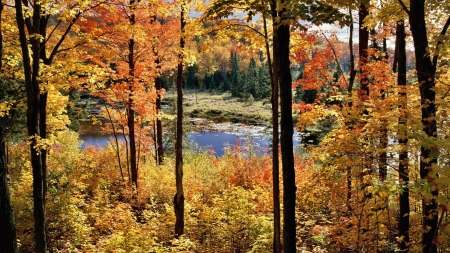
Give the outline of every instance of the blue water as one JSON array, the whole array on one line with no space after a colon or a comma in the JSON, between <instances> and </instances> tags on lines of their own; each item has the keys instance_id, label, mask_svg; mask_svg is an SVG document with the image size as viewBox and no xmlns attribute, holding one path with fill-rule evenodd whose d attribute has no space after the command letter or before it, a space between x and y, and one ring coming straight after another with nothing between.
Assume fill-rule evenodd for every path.
<instances>
[{"instance_id":1,"label":"blue water","mask_svg":"<svg viewBox=\"0 0 450 253\"><path fill-rule=\"evenodd\" d=\"M270 150L271 145L271 141L270 136L265 137L259 136L254 137L250 136L245 136L237 135L232 133L220 132L203 132L199 133L193 132L188 134L189 139L192 144L196 143L200 148L210 149L214 150L214 154L217 156L223 156L227 147L231 149L231 148L239 143L242 146L246 148L252 148L252 151L257 151L258 153L262 153Z\"/></svg>"},{"instance_id":2,"label":"blue water","mask_svg":"<svg viewBox=\"0 0 450 253\"><path fill-rule=\"evenodd\" d=\"M234 133L220 132L192 132L187 135L191 145L197 144L200 148L208 150L213 149L216 156L223 156L227 147L231 149L234 145L239 144L246 148L252 147L252 151L260 153L271 151L271 136L263 135L259 134L255 136L243 135ZM90 133L80 134L80 138L83 142L82 147L83 149L90 145L97 147L103 147L109 144L109 140L114 136L110 135L103 135L98 132ZM300 136L296 131L294 134L294 147L300 143ZM119 140L124 141L124 137L122 135L118 135Z\"/></svg>"}]
</instances>

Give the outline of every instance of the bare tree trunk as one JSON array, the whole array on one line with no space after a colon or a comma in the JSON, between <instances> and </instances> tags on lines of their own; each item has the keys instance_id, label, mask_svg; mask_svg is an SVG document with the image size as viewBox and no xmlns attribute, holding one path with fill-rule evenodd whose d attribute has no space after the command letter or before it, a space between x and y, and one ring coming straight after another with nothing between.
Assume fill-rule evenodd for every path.
<instances>
[{"instance_id":1,"label":"bare tree trunk","mask_svg":"<svg viewBox=\"0 0 450 253\"><path fill-rule=\"evenodd\" d=\"M286 9L284 8L277 13L281 18L281 23L276 30L277 38L276 52L278 79L280 87L281 130L281 145L283 180L284 191L283 192L283 210L284 218L283 233L284 253L296 253L296 229L295 210L296 194L295 175L293 149L293 139L292 100L292 79L290 71L289 46L290 46L290 26L286 23L282 23L286 17ZM282 0L281 5L285 2Z\"/></svg>"},{"instance_id":2,"label":"bare tree trunk","mask_svg":"<svg viewBox=\"0 0 450 253\"><path fill-rule=\"evenodd\" d=\"M275 253L281 253L281 239L280 198L279 175L279 151L278 108L278 82L277 78L276 69L272 67L271 56L268 40L267 24L265 15L263 14L265 43L270 78L270 82L272 90L272 132L273 130L272 139L272 159L273 195L274 230L273 251ZM272 20L274 21L276 16L275 7L272 7ZM276 33L273 36L273 43L276 44Z\"/></svg>"},{"instance_id":3,"label":"bare tree trunk","mask_svg":"<svg viewBox=\"0 0 450 253\"><path fill-rule=\"evenodd\" d=\"M0 253L16 253L18 252L15 222L13 212L11 205L10 196L8 186L7 173L8 173L4 140L3 137L3 130L0 126L0 228L1 226L0 233Z\"/></svg>"},{"instance_id":4,"label":"bare tree trunk","mask_svg":"<svg viewBox=\"0 0 450 253\"><path fill-rule=\"evenodd\" d=\"M7 177L8 173L7 163L6 142L5 144L4 137L3 129L0 125L0 229L0 238L2 238L0 241L0 253L16 253L18 252L15 222L13 212L11 205L10 196L8 186L8 181ZM1 31L0 33L0 74L2 71L3 49L3 37ZM0 31L2 30L2 16L4 8L3 2L0 2Z\"/></svg>"},{"instance_id":5,"label":"bare tree trunk","mask_svg":"<svg viewBox=\"0 0 450 253\"><path fill-rule=\"evenodd\" d=\"M157 153L157 162L160 166L163 162L164 156L163 151L164 153L163 146L162 123L161 119L159 116L156 121L156 133ZM161 111L161 96L159 93L160 92L162 88L161 81L159 74L158 75L155 79L155 87L158 94L156 100L156 108L158 115ZM159 62L158 65L159 67Z\"/></svg>"},{"instance_id":6,"label":"bare tree trunk","mask_svg":"<svg viewBox=\"0 0 450 253\"><path fill-rule=\"evenodd\" d=\"M436 97L435 86L435 80L436 66L439 54L434 55L432 63L428 51L428 42L425 15L425 0L410 0L409 20L414 43L416 63L416 68L421 96L421 115L423 130L427 136L434 138L437 137L436 112L436 106L435 101ZM434 242L437 237L438 227L438 212L436 199L438 195L438 191L435 180L437 176L429 173L433 165L437 163L437 155L432 155L432 149L440 150L438 147L429 147L422 144L420 154L420 178L434 184L434 188L431 193L433 197L430 199L422 199L423 225L424 230L422 238L423 250L424 253L437 253L437 246ZM440 35L445 35L450 23L449 17Z\"/></svg>"},{"instance_id":7,"label":"bare tree trunk","mask_svg":"<svg viewBox=\"0 0 450 253\"><path fill-rule=\"evenodd\" d=\"M127 122L129 133L130 143L129 141L130 157L131 177L131 181L134 187L138 188L138 172L136 154L135 118L135 114L133 96L134 81L135 60L134 58L135 42L133 38L129 38L129 48L128 56L129 74L130 78L129 83L129 96L127 110ZM129 19L131 26L134 26L136 21L134 11L132 11ZM135 8L133 6L135 0L130 0L130 4L131 8Z\"/></svg>"},{"instance_id":8,"label":"bare tree trunk","mask_svg":"<svg viewBox=\"0 0 450 253\"><path fill-rule=\"evenodd\" d=\"M353 90L353 86L356 75L353 47L353 28L354 28L351 8L349 3L349 14L351 18L350 27L349 26L350 31L349 42L350 65L350 72L349 83L347 89L348 96L350 100L349 105L347 106L352 107L351 97L352 95ZM349 165L349 167L347 167L347 190L346 203L349 210L351 206L350 203L352 196L352 169ZM346 122L348 128L352 127L350 122Z\"/></svg>"},{"instance_id":9,"label":"bare tree trunk","mask_svg":"<svg viewBox=\"0 0 450 253\"><path fill-rule=\"evenodd\" d=\"M359 50L360 72L360 95L361 99L365 100L369 94L369 83L368 74L365 68L366 63L367 65L368 57L368 51L369 31L364 25L364 20L369 14L367 7L364 3L361 3L359 10Z\"/></svg>"},{"instance_id":10,"label":"bare tree trunk","mask_svg":"<svg viewBox=\"0 0 450 253\"><path fill-rule=\"evenodd\" d=\"M396 35L396 55L398 66L398 75L397 80L400 91L399 93L401 101L400 110L399 125L405 129L399 131L399 142L401 150L399 154L399 178L403 190L400 195L399 200L399 207L400 209L398 227L398 238L403 238L399 242L399 252L409 252L409 231L410 221L409 214L410 216L409 189L408 155L407 146L408 140L406 128L407 124L406 109L407 109L406 78L406 58L405 35L405 30L404 21L402 20L397 22Z\"/></svg>"},{"instance_id":11,"label":"bare tree trunk","mask_svg":"<svg viewBox=\"0 0 450 253\"><path fill-rule=\"evenodd\" d=\"M174 209L176 218L175 227L175 237L178 237L184 234L184 204L183 179L183 146L182 142L183 136L183 103L182 83L183 61L183 51L185 44L184 34L185 24L185 11L186 5L184 1L182 1L181 6L181 27L180 50L178 67L177 80L177 119L176 142L175 150L176 154L175 162L176 188L176 193L173 200L174 204Z\"/></svg>"},{"instance_id":12,"label":"bare tree trunk","mask_svg":"<svg viewBox=\"0 0 450 253\"><path fill-rule=\"evenodd\" d=\"M37 137L41 137L40 129L42 129L39 120L41 113L41 97L38 77L40 68L40 42L38 37L30 38L32 54L32 62L29 56L30 55L25 30L25 22L22 10L22 2L19 0L15 0L16 16L18 27L20 44L21 44L27 100L27 121L28 135L30 138L30 144L31 162L33 173L33 190L34 208L35 230L35 251L38 253L45 253L47 250L47 243L45 221L45 180L46 176L40 153L34 148L38 146ZM34 3L33 8L32 25L30 33L39 35L41 7L40 3Z\"/></svg>"}]
</instances>

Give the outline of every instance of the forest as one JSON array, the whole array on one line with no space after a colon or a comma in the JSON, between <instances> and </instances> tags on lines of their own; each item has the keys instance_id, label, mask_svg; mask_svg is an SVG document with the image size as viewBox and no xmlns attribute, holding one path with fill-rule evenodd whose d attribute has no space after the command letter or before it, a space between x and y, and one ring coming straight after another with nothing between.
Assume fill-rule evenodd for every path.
<instances>
[{"instance_id":1,"label":"forest","mask_svg":"<svg viewBox=\"0 0 450 253\"><path fill-rule=\"evenodd\" d=\"M276 253L373 252L411 252L434 253L450 252L450 122L448 118L450 107L450 2L438 0L59 0L2 0L0 8L0 253L33 252L272 252ZM217 156L213 150L192 145L186 137L193 130L188 120L196 116L214 121L265 125L269 130L270 148L258 153L251 142L240 142L226 147L223 155ZM86 121L110 137L106 146L83 145L79 135ZM316 142L296 144L293 140L294 131L316 137ZM213 98L220 97L226 108L218 107ZM187 102L188 95L196 98Z\"/></svg>"}]
</instances>

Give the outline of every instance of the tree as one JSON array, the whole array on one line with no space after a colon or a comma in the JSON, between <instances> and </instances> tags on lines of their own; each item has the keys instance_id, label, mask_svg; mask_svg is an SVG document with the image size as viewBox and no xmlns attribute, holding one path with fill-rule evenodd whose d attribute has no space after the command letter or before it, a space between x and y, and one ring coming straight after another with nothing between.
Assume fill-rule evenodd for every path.
<instances>
[{"instance_id":1,"label":"tree","mask_svg":"<svg viewBox=\"0 0 450 253\"><path fill-rule=\"evenodd\" d=\"M292 104L292 79L290 71L290 61L289 57L290 51L290 28L287 9L286 8L286 1L281 0L281 6L276 6L278 11L277 15L280 19L280 23L273 23L276 27L275 31L277 38L277 43L274 51L277 55L277 75L280 89L281 129L281 148L283 179L283 214L284 219L283 232L283 238L284 252L289 253L296 252L296 227L295 212L296 192L294 164L293 145L292 139L293 135Z\"/></svg>"},{"instance_id":2,"label":"tree","mask_svg":"<svg viewBox=\"0 0 450 253\"><path fill-rule=\"evenodd\" d=\"M127 135L127 165L130 169L129 180L134 187L138 188L139 163L141 156L146 155L144 146L150 146L154 143L149 143L147 136L152 126L156 129L155 138L155 159L161 164L163 154L161 117L163 116L161 109L161 96L165 93L161 86L160 75L176 65L173 35L176 27L175 20L166 12L159 14L161 8L171 9L171 3L162 1L157 4L146 1L140 1L131 0L125 4L111 2L103 4L96 10L96 14L91 17L83 23L83 28L93 36L97 36L95 41L91 44L95 52L91 63L109 70L110 85L97 92L108 104L114 108L114 112L107 112L108 116L114 124L118 124L123 131L124 136ZM110 131L113 125L104 127L105 131Z\"/></svg>"},{"instance_id":3,"label":"tree","mask_svg":"<svg viewBox=\"0 0 450 253\"><path fill-rule=\"evenodd\" d=\"M216 85L214 80L214 76L212 76L211 79L209 86L209 91L212 92L216 90Z\"/></svg>"},{"instance_id":4,"label":"tree","mask_svg":"<svg viewBox=\"0 0 450 253\"><path fill-rule=\"evenodd\" d=\"M185 33L187 6L185 1L181 1L180 12L180 41L179 45L180 47L179 60L177 70L177 117L176 138L175 153L176 151L175 164L176 186L176 193L173 200L175 215L176 219L175 226L175 237L177 238L184 234L184 201L183 178L183 108L183 97L182 86L183 64L183 52L185 45Z\"/></svg>"},{"instance_id":5,"label":"tree","mask_svg":"<svg viewBox=\"0 0 450 253\"><path fill-rule=\"evenodd\" d=\"M399 143L402 149L399 155L399 165L398 170L400 181L403 185L399 200L399 208L398 237L403 239L399 243L399 249L403 252L409 252L409 237L410 215L409 188L409 179L408 156L407 145L408 141L406 129L407 119L406 113L404 110L399 118L399 125L405 129L399 135ZM397 21L396 34L396 58L398 67L397 70L397 82L400 89L406 89L406 57L405 34L405 29L404 20ZM407 102L406 92L404 90L400 90L400 97L402 100L400 109L406 110Z\"/></svg>"},{"instance_id":6,"label":"tree","mask_svg":"<svg viewBox=\"0 0 450 253\"><path fill-rule=\"evenodd\" d=\"M443 42L442 38L438 40L436 46L436 50L431 58L428 52L429 43L428 38L426 11L426 3L422 0L410 0L410 9L408 10L403 2L399 0L400 3L409 16L410 26L414 43L416 63L417 78L420 86L421 104L421 119L424 133L430 138L436 138L437 134L436 113L437 109L436 104L436 85L435 80L438 61L440 55L438 51ZM424 197L422 201L422 206L423 224L424 230L422 239L423 249L423 253L433 253L437 252L437 245L434 243L437 237L438 221L438 208L437 204L438 190L435 182L437 175L432 173L432 168L437 165L437 152L439 152L439 148L435 146L426 144L422 144L420 152L420 176L422 180L426 180L433 184L432 195L430 199ZM441 37L445 35L450 25L450 17L448 17L440 32Z\"/></svg>"},{"instance_id":7,"label":"tree","mask_svg":"<svg viewBox=\"0 0 450 253\"><path fill-rule=\"evenodd\" d=\"M5 122L1 122L6 118L5 116L10 113L1 108L0 113L0 227L2 228L0 232L0 238L3 238L0 242L0 253L17 253L18 251L15 222L12 209L8 185L8 167L5 147L7 146L4 137L5 127ZM3 40L3 36L0 32L0 73L3 74L3 57L4 51ZM4 2L0 2L0 19L3 19ZM0 97L0 104L9 102L3 100L7 98L2 94ZM6 89L2 86L2 93L4 94ZM10 109L7 103L6 105L6 110ZM6 119L10 122L10 120Z\"/></svg>"},{"instance_id":8,"label":"tree","mask_svg":"<svg viewBox=\"0 0 450 253\"><path fill-rule=\"evenodd\" d=\"M268 68L268 64L269 63L265 62L260 66L259 65L257 77L258 75L257 85L255 93L255 97L260 99L269 97L270 95L270 81L267 80L270 80Z\"/></svg>"},{"instance_id":9,"label":"tree","mask_svg":"<svg viewBox=\"0 0 450 253\"><path fill-rule=\"evenodd\" d=\"M247 96L252 95L253 97L257 97L256 94L256 89L258 85L258 75L256 63L255 59L252 57L249 64L247 71L245 80L244 93Z\"/></svg>"},{"instance_id":10,"label":"tree","mask_svg":"<svg viewBox=\"0 0 450 253\"><path fill-rule=\"evenodd\" d=\"M33 189L35 229L36 252L43 253L47 251L45 219L46 172L46 166L47 152L42 142L47 138L47 101L50 87L43 87L41 77L42 63L49 67L52 64L57 54L61 52L66 52L82 44L72 44L65 48L61 48L61 46L71 34L71 30L83 12L93 7L90 2L84 3L79 6L77 2L62 2L58 7L50 6L43 7L41 2L37 1L23 1L15 0L16 17L24 72L24 76L27 98L27 121L28 135L30 139L30 145L31 163L33 171ZM53 32L47 33L50 25L51 17L57 15L61 17L59 21L53 27ZM25 17L22 5L26 6L28 11ZM62 27L63 23L67 26Z\"/></svg>"},{"instance_id":11,"label":"tree","mask_svg":"<svg viewBox=\"0 0 450 253\"><path fill-rule=\"evenodd\" d=\"M0 232L0 238L3 238L0 242L0 253L14 253L18 252L18 251L15 222L11 205L10 196L8 186L8 172L6 154L5 149L4 130L2 126L0 126L0 225L2 228Z\"/></svg>"},{"instance_id":12,"label":"tree","mask_svg":"<svg viewBox=\"0 0 450 253\"><path fill-rule=\"evenodd\" d=\"M232 96L234 96L238 97L242 96L243 90L242 83L242 79L239 62L239 58L237 54L237 52L232 52L230 56L231 65L230 76L230 80L231 92Z\"/></svg>"}]
</instances>

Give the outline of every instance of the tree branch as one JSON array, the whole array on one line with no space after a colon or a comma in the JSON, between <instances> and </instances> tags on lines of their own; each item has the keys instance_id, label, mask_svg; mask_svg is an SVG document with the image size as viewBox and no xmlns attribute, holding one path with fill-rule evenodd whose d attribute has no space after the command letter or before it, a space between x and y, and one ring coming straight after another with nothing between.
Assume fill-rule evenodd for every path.
<instances>
[{"instance_id":1,"label":"tree branch","mask_svg":"<svg viewBox=\"0 0 450 253\"><path fill-rule=\"evenodd\" d=\"M440 38L436 45L435 53L433 59L433 65L435 69L437 67L437 63L439 55L438 51L440 46L443 44L443 38ZM450 16L449 16L440 34L442 36L444 36L447 32L448 29L450 25Z\"/></svg>"},{"instance_id":2,"label":"tree branch","mask_svg":"<svg viewBox=\"0 0 450 253\"><path fill-rule=\"evenodd\" d=\"M409 16L410 12L407 7L403 2L402 0L397 0L398 2L406 13L407 13Z\"/></svg>"},{"instance_id":3,"label":"tree branch","mask_svg":"<svg viewBox=\"0 0 450 253\"><path fill-rule=\"evenodd\" d=\"M319 30L322 34L328 43L331 48L332 49L336 64L337 64L346 84L348 85L348 84L345 77L344 73L338 58L335 50L333 46L326 35L325 34L319 26L317 26Z\"/></svg>"}]
</instances>

